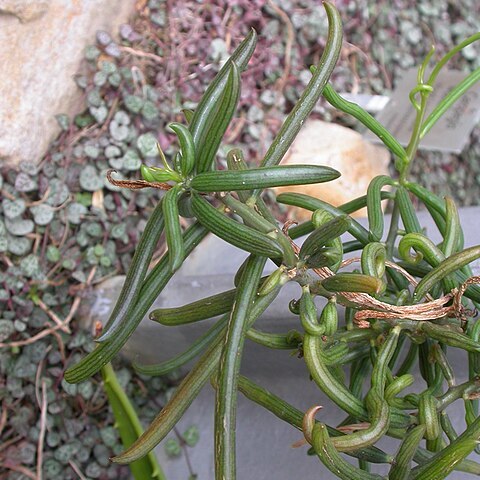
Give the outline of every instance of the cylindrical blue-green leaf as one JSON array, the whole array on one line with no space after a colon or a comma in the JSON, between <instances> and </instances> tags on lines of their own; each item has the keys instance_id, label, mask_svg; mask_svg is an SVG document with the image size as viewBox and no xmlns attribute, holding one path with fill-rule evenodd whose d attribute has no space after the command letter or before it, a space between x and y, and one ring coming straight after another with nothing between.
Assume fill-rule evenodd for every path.
<instances>
[{"instance_id":1,"label":"cylindrical blue-green leaf","mask_svg":"<svg viewBox=\"0 0 480 480\"><path fill-rule=\"evenodd\" d=\"M187 177L193 169L195 161L195 148L192 136L190 130L186 126L179 123L174 122L169 124L169 126L176 134L179 140L181 149L180 172L183 177Z\"/></svg>"},{"instance_id":2,"label":"cylindrical blue-green leaf","mask_svg":"<svg viewBox=\"0 0 480 480\"><path fill-rule=\"evenodd\" d=\"M204 120L207 126L204 131L204 138L200 139L201 146L196 146L196 170L198 173L205 172L211 169L218 148L234 114L238 101L240 93L240 72L235 63L231 60L227 62L228 66L228 76L221 95L209 115Z\"/></svg>"},{"instance_id":3,"label":"cylindrical blue-green leaf","mask_svg":"<svg viewBox=\"0 0 480 480\"><path fill-rule=\"evenodd\" d=\"M284 255L282 249L274 239L252 228L238 222L228 217L217 210L206 200L194 192L192 195L192 209L199 222L201 223L213 233L229 243L239 248L256 254L274 258L280 258Z\"/></svg>"},{"instance_id":4,"label":"cylindrical blue-green leaf","mask_svg":"<svg viewBox=\"0 0 480 480\"><path fill-rule=\"evenodd\" d=\"M163 205L163 199L157 205L148 220L135 252L118 299L101 336L95 340L100 343L111 339L116 333L125 320L129 318L137 300L150 262L158 242L164 226Z\"/></svg>"},{"instance_id":5,"label":"cylindrical blue-green leaf","mask_svg":"<svg viewBox=\"0 0 480 480\"><path fill-rule=\"evenodd\" d=\"M216 116L216 112L221 98L224 93L226 84L230 73L231 63L235 63L239 71L245 70L252 55L255 49L257 38L255 30L252 29L245 39L244 39L221 69L215 78L208 87L198 105L190 122L189 128L192 134L196 152L202 151L205 147L208 141L208 132L211 126L212 119ZM197 165L197 171L203 171L204 166Z\"/></svg>"},{"instance_id":6,"label":"cylindrical blue-green leaf","mask_svg":"<svg viewBox=\"0 0 480 480\"><path fill-rule=\"evenodd\" d=\"M166 240L168 251L170 268L174 273L182 264L185 257L185 250L183 240L182 232L179 219L178 204L178 199L182 192L182 187L179 185L166 192L163 202L163 212L165 220L165 226Z\"/></svg>"},{"instance_id":7,"label":"cylindrical blue-green leaf","mask_svg":"<svg viewBox=\"0 0 480 480\"><path fill-rule=\"evenodd\" d=\"M331 167L311 165L287 165L289 166L267 167L262 167L239 171L229 170L202 173L195 176L190 184L192 188L200 192L210 192L233 191L250 190L256 188L264 188L280 186L313 184L326 182L334 180L340 176L340 173Z\"/></svg>"},{"instance_id":8,"label":"cylindrical blue-green leaf","mask_svg":"<svg viewBox=\"0 0 480 480\"><path fill-rule=\"evenodd\" d=\"M232 289L182 306L176 307L155 309L149 315L149 319L157 322L163 325L170 326L175 326L187 324L211 318L228 312L232 308L236 293L236 289Z\"/></svg>"},{"instance_id":9,"label":"cylindrical blue-green leaf","mask_svg":"<svg viewBox=\"0 0 480 480\"><path fill-rule=\"evenodd\" d=\"M215 424L215 476L216 480L236 479L236 422L237 388L243 348L247 326L253 301L257 292L259 281L266 261L265 257L251 255L248 260L238 288L228 327L220 362L220 367L218 375L218 385L216 393Z\"/></svg>"}]
</instances>

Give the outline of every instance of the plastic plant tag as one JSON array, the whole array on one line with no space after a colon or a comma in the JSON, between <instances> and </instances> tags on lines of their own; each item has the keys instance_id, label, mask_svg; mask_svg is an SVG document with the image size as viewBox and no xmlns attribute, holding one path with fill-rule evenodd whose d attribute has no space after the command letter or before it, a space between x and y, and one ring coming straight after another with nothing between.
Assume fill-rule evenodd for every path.
<instances>
[{"instance_id":1,"label":"plastic plant tag","mask_svg":"<svg viewBox=\"0 0 480 480\"><path fill-rule=\"evenodd\" d=\"M390 100L389 96L381 95L375 95L355 93L340 93L341 97L348 101L355 103L371 114L375 114L383 110Z\"/></svg>"},{"instance_id":2,"label":"plastic plant tag","mask_svg":"<svg viewBox=\"0 0 480 480\"><path fill-rule=\"evenodd\" d=\"M460 153L468 142L471 132L480 119L480 83L468 90L437 123L432 129L420 142L420 148L445 152ZM402 145L406 146L414 123L416 112L410 103L405 101L408 97L410 90L416 86L417 69L411 69L406 71L401 80L393 92L390 100L376 118L381 123L397 138ZM426 117L445 95L456 85L466 77L466 73L453 70L446 70L439 75L433 91L430 96ZM369 132L364 135L371 142L380 143L377 137Z\"/></svg>"}]
</instances>

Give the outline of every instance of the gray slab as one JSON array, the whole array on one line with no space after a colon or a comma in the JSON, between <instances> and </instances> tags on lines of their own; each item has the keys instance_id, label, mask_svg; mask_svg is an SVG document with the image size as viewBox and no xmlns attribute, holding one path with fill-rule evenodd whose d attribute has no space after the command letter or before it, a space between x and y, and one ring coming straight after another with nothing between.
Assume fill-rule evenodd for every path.
<instances>
[{"instance_id":1,"label":"gray slab","mask_svg":"<svg viewBox=\"0 0 480 480\"><path fill-rule=\"evenodd\" d=\"M419 148L444 152L451 152L460 154L469 141L470 134L480 119L480 85L476 84L463 97L453 104L452 108L435 124L427 135L420 140ZM417 84L418 70L413 68L403 72L401 80L397 83L390 100L377 116L377 120L403 145L407 147L415 121L416 111L409 102L404 102L410 92ZM434 90L430 95L425 119L446 95L468 75L464 72L453 70L443 70L437 79ZM364 135L367 139L376 143L381 143L378 138L369 131Z\"/></svg>"},{"instance_id":2,"label":"gray slab","mask_svg":"<svg viewBox=\"0 0 480 480\"><path fill-rule=\"evenodd\" d=\"M237 437L238 480L265 479L289 480L297 477L328 480L336 478L322 466L317 457L306 457L307 447L292 448L292 444L301 439L302 434L240 395L238 408ZM322 405L323 409L318 415L319 419L331 425L339 423L344 417L340 410L327 399L310 380L303 361L284 351L271 351L247 341L242 364L242 373L291 403L303 411L314 405ZM176 306L230 288L232 284L232 276L246 255L211 236L206 242L205 248L192 256L157 301L156 306ZM129 356L146 363L168 358L184 349L206 328L206 324L192 325L172 329L166 328L145 320L129 341L126 350ZM200 480L214 479L213 423L214 391L208 384L183 417L178 426L180 433L193 423L199 427L201 435L198 445L188 450L191 463ZM259 326L267 331L286 331L297 326L297 317L286 314L288 301L299 294L298 287L288 285L287 292L270 307L260 321ZM156 451L169 480L186 480L190 477L184 456L174 459L166 457L162 443ZM478 227L480 216L480 208L467 208L460 212L466 235L466 247L478 243ZM450 349L455 372L460 372L457 382L465 381L467 375L466 358L462 351ZM420 220L434 241L439 241L440 237L435 227L425 214L420 214ZM460 430L464 428L463 407L450 409L454 426ZM379 445L394 453L397 446L396 440L385 439ZM468 474L455 473L449 478L456 479L470 478ZM424 389L418 374L417 382L412 388ZM385 467L379 467L378 473L386 473ZM103 310L101 317L106 318Z\"/></svg>"}]
</instances>

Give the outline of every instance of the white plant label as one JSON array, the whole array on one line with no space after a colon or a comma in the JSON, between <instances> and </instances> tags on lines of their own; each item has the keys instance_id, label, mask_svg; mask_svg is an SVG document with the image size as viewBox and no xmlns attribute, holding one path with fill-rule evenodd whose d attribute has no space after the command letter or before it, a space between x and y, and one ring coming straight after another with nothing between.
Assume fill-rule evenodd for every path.
<instances>
[{"instance_id":1,"label":"white plant label","mask_svg":"<svg viewBox=\"0 0 480 480\"><path fill-rule=\"evenodd\" d=\"M420 148L430 150L454 153L460 153L469 142L471 132L480 119L480 83L468 90L443 116L420 142ZM389 101L376 117L399 141L404 147L408 143L415 119L416 111L408 99L409 92L416 86L417 69L411 69L406 72L394 90ZM435 84L434 89L429 98L426 117L448 92L466 77L467 73L453 70L441 72ZM373 142L381 143L379 139L368 131L364 137Z\"/></svg>"}]
</instances>

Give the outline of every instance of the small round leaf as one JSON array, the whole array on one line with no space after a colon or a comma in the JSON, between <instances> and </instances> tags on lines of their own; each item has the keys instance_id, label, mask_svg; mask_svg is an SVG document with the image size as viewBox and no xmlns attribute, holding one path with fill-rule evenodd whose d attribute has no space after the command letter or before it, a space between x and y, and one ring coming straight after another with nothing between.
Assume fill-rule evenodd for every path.
<instances>
[{"instance_id":1,"label":"small round leaf","mask_svg":"<svg viewBox=\"0 0 480 480\"><path fill-rule=\"evenodd\" d=\"M86 165L83 169L80 175L79 181L81 186L84 190L93 192L102 188L103 186L103 181L98 174L96 168L90 165Z\"/></svg>"},{"instance_id":2,"label":"small round leaf","mask_svg":"<svg viewBox=\"0 0 480 480\"><path fill-rule=\"evenodd\" d=\"M67 218L70 223L75 224L80 224L81 222L82 216L83 216L87 213L87 209L83 204L76 202L72 202L74 203L69 204L67 208Z\"/></svg>"},{"instance_id":3,"label":"small round leaf","mask_svg":"<svg viewBox=\"0 0 480 480\"><path fill-rule=\"evenodd\" d=\"M143 157L152 157L158 155L157 139L151 132L140 135L137 140L137 146L140 152Z\"/></svg>"},{"instance_id":4,"label":"small round leaf","mask_svg":"<svg viewBox=\"0 0 480 480\"><path fill-rule=\"evenodd\" d=\"M32 191L37 190L38 186L37 181L31 178L30 176L23 172L20 172L17 176L15 182L15 189L20 192L28 192Z\"/></svg>"},{"instance_id":5,"label":"small round leaf","mask_svg":"<svg viewBox=\"0 0 480 480\"><path fill-rule=\"evenodd\" d=\"M6 218L13 218L18 217L23 214L26 208L24 200L20 199L10 200L8 198L4 198L2 202L3 210Z\"/></svg>"},{"instance_id":6,"label":"small round leaf","mask_svg":"<svg viewBox=\"0 0 480 480\"><path fill-rule=\"evenodd\" d=\"M34 226L35 226L33 221L28 219L22 219L19 217L12 219L5 218L5 225L9 233L16 236L25 236L34 231Z\"/></svg>"},{"instance_id":7,"label":"small round leaf","mask_svg":"<svg viewBox=\"0 0 480 480\"><path fill-rule=\"evenodd\" d=\"M123 160L123 168L130 171L135 171L139 169L141 165L141 160L137 153L134 150L131 149L127 150L122 158Z\"/></svg>"},{"instance_id":8,"label":"small round leaf","mask_svg":"<svg viewBox=\"0 0 480 480\"><path fill-rule=\"evenodd\" d=\"M30 208L30 212L32 213L34 221L37 225L42 226L48 225L52 220L54 216L54 211L50 205L44 204L40 204Z\"/></svg>"}]
</instances>

